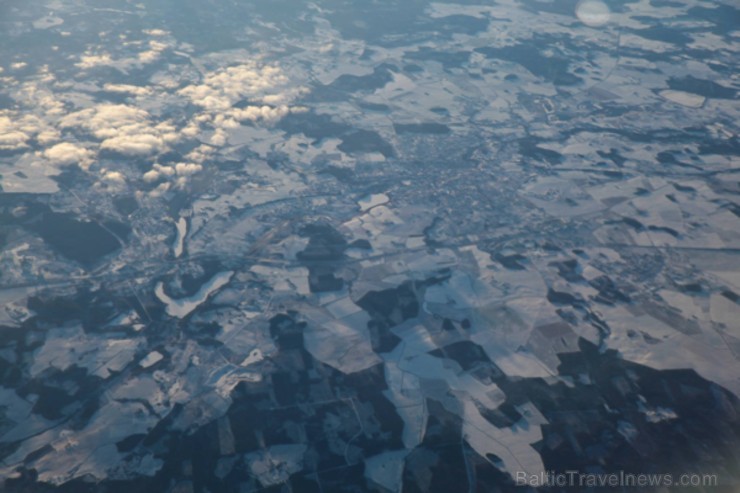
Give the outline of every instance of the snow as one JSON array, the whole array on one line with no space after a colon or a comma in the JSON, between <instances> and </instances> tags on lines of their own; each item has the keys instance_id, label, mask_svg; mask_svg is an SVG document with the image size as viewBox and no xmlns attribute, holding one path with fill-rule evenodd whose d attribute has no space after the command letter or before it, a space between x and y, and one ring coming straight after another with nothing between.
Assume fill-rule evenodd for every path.
<instances>
[{"instance_id":1,"label":"snow","mask_svg":"<svg viewBox=\"0 0 740 493\"><path fill-rule=\"evenodd\" d=\"M691 108L700 108L705 102L706 98L700 95L676 90L663 90L659 94L664 98L672 102Z\"/></svg>"},{"instance_id":2,"label":"snow","mask_svg":"<svg viewBox=\"0 0 740 493\"><path fill-rule=\"evenodd\" d=\"M176 259L182 255L184 247L184 240L187 233L187 221L183 216L176 222L176 236L173 245L173 253Z\"/></svg>"},{"instance_id":3,"label":"snow","mask_svg":"<svg viewBox=\"0 0 740 493\"><path fill-rule=\"evenodd\" d=\"M166 311L168 315L178 318L184 318L204 302L213 293L217 291L229 282L234 273L232 270L219 273L202 285L198 292L189 297L177 299L172 298L165 293L164 288L164 284L160 281L155 288L155 294L159 300L166 305Z\"/></svg>"},{"instance_id":4,"label":"snow","mask_svg":"<svg viewBox=\"0 0 740 493\"><path fill-rule=\"evenodd\" d=\"M139 365L143 368L148 368L160 361L165 357L157 351L152 351L144 358L140 361Z\"/></svg>"}]
</instances>

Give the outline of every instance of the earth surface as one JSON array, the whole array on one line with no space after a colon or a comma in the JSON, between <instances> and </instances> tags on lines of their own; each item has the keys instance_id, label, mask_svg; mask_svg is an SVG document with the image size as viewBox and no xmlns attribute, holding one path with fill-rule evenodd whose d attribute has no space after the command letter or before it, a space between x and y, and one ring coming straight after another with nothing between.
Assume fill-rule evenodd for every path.
<instances>
[{"instance_id":1,"label":"earth surface","mask_svg":"<svg viewBox=\"0 0 740 493\"><path fill-rule=\"evenodd\" d=\"M740 85L740 11L733 1L685 0L314 0L7 0L0 3L0 490L11 492L321 492L515 492L598 491L589 485L563 487L535 481L551 472L712 475L718 482L713 488L654 486L628 491L738 491L740 476Z\"/></svg>"}]
</instances>

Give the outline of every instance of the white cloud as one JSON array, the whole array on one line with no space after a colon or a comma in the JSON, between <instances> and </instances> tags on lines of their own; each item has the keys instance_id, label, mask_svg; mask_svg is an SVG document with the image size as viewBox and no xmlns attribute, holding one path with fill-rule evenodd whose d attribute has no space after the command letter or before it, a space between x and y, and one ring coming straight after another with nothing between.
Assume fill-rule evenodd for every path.
<instances>
[{"instance_id":1,"label":"white cloud","mask_svg":"<svg viewBox=\"0 0 740 493\"><path fill-rule=\"evenodd\" d=\"M150 183L157 181L160 177L160 173L156 170L152 169L152 170L147 171L142 177L145 182Z\"/></svg>"},{"instance_id":2,"label":"white cloud","mask_svg":"<svg viewBox=\"0 0 740 493\"><path fill-rule=\"evenodd\" d=\"M183 135L189 138L195 138L201 131L200 127L197 122L192 121L185 127L180 131Z\"/></svg>"},{"instance_id":3,"label":"white cloud","mask_svg":"<svg viewBox=\"0 0 740 493\"><path fill-rule=\"evenodd\" d=\"M129 57L117 59L113 59L109 53L99 53L89 50L80 57L80 61L74 65L81 69L88 69L100 66L112 66L124 72L130 68L151 63L159 59L161 55L170 45L157 40L151 40L147 42L145 50L140 52L134 57ZM144 43L140 41L129 41L122 44L126 46L140 46Z\"/></svg>"},{"instance_id":4,"label":"white cloud","mask_svg":"<svg viewBox=\"0 0 740 493\"><path fill-rule=\"evenodd\" d=\"M155 135L149 134L124 134L124 135L108 138L101 143L100 148L104 150L114 151L123 154L133 156L146 156L162 150L166 147L163 139Z\"/></svg>"},{"instance_id":5,"label":"white cloud","mask_svg":"<svg viewBox=\"0 0 740 493\"><path fill-rule=\"evenodd\" d=\"M16 112L12 112L5 110L0 110L0 150L22 150L28 148L28 142L43 128L43 122L33 115L20 115Z\"/></svg>"},{"instance_id":6,"label":"white cloud","mask_svg":"<svg viewBox=\"0 0 740 493\"><path fill-rule=\"evenodd\" d=\"M55 145L45 150L40 154L55 166L65 166L77 164L84 169L88 169L92 163L94 156L93 152L83 147L71 143L64 142Z\"/></svg>"},{"instance_id":7,"label":"white cloud","mask_svg":"<svg viewBox=\"0 0 740 493\"><path fill-rule=\"evenodd\" d=\"M34 79L21 83L15 81L12 96L22 111L0 110L0 149L27 150L38 143L42 150L28 157L35 157L40 165L68 166L77 164L87 171L96 160L98 152L102 150L149 159L153 167L139 175L141 180L134 180L129 168L96 172L102 186L123 185L126 181L125 172L132 181L151 183L155 195L183 186L211 160L221 147L228 144L229 133L246 121L270 126L297 108L290 105L304 89L291 87L286 76L279 67L255 62L246 62L205 73L201 81L178 90L180 80L168 75L168 83L140 86L131 84L101 83L102 90L132 96L126 104L96 103L94 91L80 92L73 82L57 82L51 70L42 66ZM99 47L92 47L79 58L76 65L83 69L107 64L123 71L158 59L174 42L167 31L153 29L145 32L151 39L125 41L134 55L119 60ZM200 146L187 153L182 162L168 166L154 163L157 156L182 139L199 139ZM200 109L182 122L162 118L160 112L179 115L187 102ZM235 108L234 103L247 99L251 103L247 107ZM174 104L176 111L169 111Z\"/></svg>"},{"instance_id":8,"label":"white cloud","mask_svg":"<svg viewBox=\"0 0 740 493\"><path fill-rule=\"evenodd\" d=\"M118 136L123 132L128 132L141 127L149 121L149 114L145 111L131 106L110 104L102 104L66 115L60 121L60 126L64 128L75 127L86 129L98 139L112 138Z\"/></svg>"},{"instance_id":9,"label":"white cloud","mask_svg":"<svg viewBox=\"0 0 740 493\"><path fill-rule=\"evenodd\" d=\"M148 50L138 54L138 60L145 64L151 63L157 60L160 55L159 51L152 50Z\"/></svg>"},{"instance_id":10,"label":"white cloud","mask_svg":"<svg viewBox=\"0 0 740 493\"><path fill-rule=\"evenodd\" d=\"M22 132L14 131L0 133L0 149L5 150L13 150L22 148L26 147L26 144L30 137L26 134Z\"/></svg>"},{"instance_id":11,"label":"white cloud","mask_svg":"<svg viewBox=\"0 0 740 493\"><path fill-rule=\"evenodd\" d=\"M117 93L130 94L136 96L145 96L151 94L151 89L146 87L124 84L118 84L106 83L103 88L105 91Z\"/></svg>"},{"instance_id":12,"label":"white cloud","mask_svg":"<svg viewBox=\"0 0 740 493\"><path fill-rule=\"evenodd\" d=\"M126 181L125 177L122 173L115 171L105 171L102 175L102 179L106 182L112 185L123 185Z\"/></svg>"},{"instance_id":13,"label":"white cloud","mask_svg":"<svg viewBox=\"0 0 740 493\"><path fill-rule=\"evenodd\" d=\"M214 151L213 147L206 145L201 145L186 155L186 157L189 161L196 162L203 162L211 157Z\"/></svg>"},{"instance_id":14,"label":"white cloud","mask_svg":"<svg viewBox=\"0 0 740 493\"><path fill-rule=\"evenodd\" d=\"M75 66L82 69L87 69L99 66L112 64L113 60L109 54L95 55L97 54L86 54L81 56L80 62L76 63Z\"/></svg>"},{"instance_id":15,"label":"white cloud","mask_svg":"<svg viewBox=\"0 0 740 493\"><path fill-rule=\"evenodd\" d=\"M179 93L191 99L194 104L212 111L229 108L238 101L244 98L248 98L260 101L266 96L279 94L289 80L277 66L261 66L255 63L245 63L208 73L201 84L188 86L180 90Z\"/></svg>"},{"instance_id":16,"label":"white cloud","mask_svg":"<svg viewBox=\"0 0 740 493\"><path fill-rule=\"evenodd\" d=\"M32 84L23 84L14 95L15 102L25 110L21 111L0 110L0 150L28 150L34 137L43 147L59 140L59 134L48 121L39 115L54 116L59 103L55 100L48 97L48 91L42 91ZM30 106L33 110L29 111L24 108Z\"/></svg>"},{"instance_id":17,"label":"white cloud","mask_svg":"<svg viewBox=\"0 0 740 493\"><path fill-rule=\"evenodd\" d=\"M43 146L47 146L54 143L59 141L61 139L61 135L59 131L55 129L49 129L41 132L36 137L39 144Z\"/></svg>"},{"instance_id":18,"label":"white cloud","mask_svg":"<svg viewBox=\"0 0 740 493\"><path fill-rule=\"evenodd\" d=\"M203 169L200 164L190 163L178 163L175 168L177 175L184 176L188 176L199 172Z\"/></svg>"},{"instance_id":19,"label":"white cloud","mask_svg":"<svg viewBox=\"0 0 740 493\"><path fill-rule=\"evenodd\" d=\"M149 49L145 51L138 54L138 60L144 64L151 63L155 61L160 57L161 53L167 49L168 45L164 43L154 40L150 40L149 43Z\"/></svg>"},{"instance_id":20,"label":"white cloud","mask_svg":"<svg viewBox=\"0 0 740 493\"><path fill-rule=\"evenodd\" d=\"M178 94L187 97L193 104L202 108L203 112L195 116L183 130L183 134L189 137L194 137L201 133L203 127L210 127L216 129L208 141L213 146L220 147L226 144L228 140L226 130L238 127L241 122L253 122L268 125L273 125L292 111L290 103L301 94L305 92L304 88L290 88L288 79L279 67L249 62L217 70L206 74L201 83L187 86L179 90ZM258 103L244 108L234 108L234 104L245 99Z\"/></svg>"},{"instance_id":21,"label":"white cloud","mask_svg":"<svg viewBox=\"0 0 740 493\"><path fill-rule=\"evenodd\" d=\"M147 34L151 36L159 36L159 37L168 35L169 33L170 32L160 29L150 29L142 31L146 34Z\"/></svg>"},{"instance_id":22,"label":"white cloud","mask_svg":"<svg viewBox=\"0 0 740 493\"><path fill-rule=\"evenodd\" d=\"M23 120L26 125L31 124L37 127L47 126L46 120L50 117L56 117L65 114L65 106L59 99L59 95L48 88L49 84L55 82L55 77L50 72L45 72L39 78L27 81L21 84L13 96L19 106L33 111L25 111L20 115L15 116L15 120Z\"/></svg>"},{"instance_id":23,"label":"white cloud","mask_svg":"<svg viewBox=\"0 0 740 493\"><path fill-rule=\"evenodd\" d=\"M211 145L215 146L220 147L225 145L227 141L227 135L225 131L219 128L214 132L209 141Z\"/></svg>"},{"instance_id":24,"label":"white cloud","mask_svg":"<svg viewBox=\"0 0 740 493\"><path fill-rule=\"evenodd\" d=\"M179 137L174 126L168 122L162 122L157 125L152 125L150 115L144 110L128 105L103 104L82 110L68 115L61 119L60 126L64 128L76 127L84 129L91 133L95 138L103 140L99 148L121 153L126 155L139 156L148 155L165 150L168 144L177 141Z\"/></svg>"},{"instance_id":25,"label":"white cloud","mask_svg":"<svg viewBox=\"0 0 740 493\"><path fill-rule=\"evenodd\" d=\"M169 182L163 182L149 193L151 196L156 197L160 196L165 193L170 189L171 185Z\"/></svg>"},{"instance_id":26,"label":"white cloud","mask_svg":"<svg viewBox=\"0 0 740 493\"><path fill-rule=\"evenodd\" d=\"M227 115L219 114L215 116L212 123L214 127L225 129L230 129L237 128L240 126L238 121L235 119L230 117L231 113Z\"/></svg>"},{"instance_id":27,"label":"white cloud","mask_svg":"<svg viewBox=\"0 0 740 493\"><path fill-rule=\"evenodd\" d=\"M254 121L252 122L262 121L269 124L274 124L292 111L288 106L273 107L265 105L263 106L251 106L241 109L234 109L231 113L237 120L242 121Z\"/></svg>"},{"instance_id":28,"label":"white cloud","mask_svg":"<svg viewBox=\"0 0 740 493\"><path fill-rule=\"evenodd\" d=\"M174 176L175 172L174 168L170 166L165 166L157 164L154 164L154 169L155 169L160 173L165 176Z\"/></svg>"},{"instance_id":29,"label":"white cloud","mask_svg":"<svg viewBox=\"0 0 740 493\"><path fill-rule=\"evenodd\" d=\"M142 177L144 181L148 183L152 183L157 181L163 179L174 176L176 173L176 169L170 166L165 166L155 163L151 170L147 171Z\"/></svg>"},{"instance_id":30,"label":"white cloud","mask_svg":"<svg viewBox=\"0 0 740 493\"><path fill-rule=\"evenodd\" d=\"M27 133L20 130L15 121L8 116L0 116L0 150L13 150L27 147L27 143L30 137Z\"/></svg>"}]
</instances>

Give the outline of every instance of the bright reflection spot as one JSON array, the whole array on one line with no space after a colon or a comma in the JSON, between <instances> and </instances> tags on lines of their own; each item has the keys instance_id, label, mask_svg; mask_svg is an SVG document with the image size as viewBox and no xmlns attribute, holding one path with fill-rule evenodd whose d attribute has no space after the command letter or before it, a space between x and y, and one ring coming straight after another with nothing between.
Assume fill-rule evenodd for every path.
<instances>
[{"instance_id":1,"label":"bright reflection spot","mask_svg":"<svg viewBox=\"0 0 740 493\"><path fill-rule=\"evenodd\" d=\"M581 0L576 7L576 15L580 21L589 26L594 27L602 26L610 21L610 11L608 6L603 1L597 0Z\"/></svg>"}]
</instances>

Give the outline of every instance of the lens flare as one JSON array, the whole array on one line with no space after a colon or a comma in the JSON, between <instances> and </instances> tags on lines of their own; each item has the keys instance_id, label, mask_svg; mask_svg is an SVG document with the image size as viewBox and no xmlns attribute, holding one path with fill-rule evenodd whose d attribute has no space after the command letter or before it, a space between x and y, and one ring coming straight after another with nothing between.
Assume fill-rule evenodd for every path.
<instances>
[{"instance_id":1,"label":"lens flare","mask_svg":"<svg viewBox=\"0 0 740 493\"><path fill-rule=\"evenodd\" d=\"M575 13L578 19L585 24L592 27L596 27L601 26L609 22L611 13L609 7L603 2L599 0L581 0L577 5Z\"/></svg>"}]
</instances>

